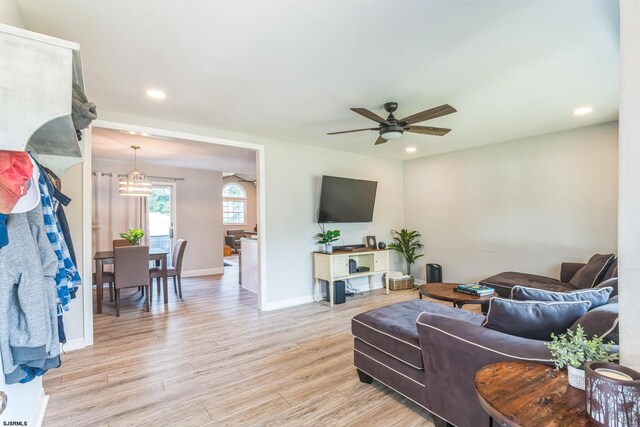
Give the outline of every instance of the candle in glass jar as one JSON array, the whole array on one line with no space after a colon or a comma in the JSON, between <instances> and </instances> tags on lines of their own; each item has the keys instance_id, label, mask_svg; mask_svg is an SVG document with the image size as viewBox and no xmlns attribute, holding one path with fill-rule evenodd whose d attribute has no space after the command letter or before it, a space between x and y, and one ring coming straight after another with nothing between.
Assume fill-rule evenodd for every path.
<instances>
[{"instance_id":1,"label":"candle in glass jar","mask_svg":"<svg viewBox=\"0 0 640 427\"><path fill-rule=\"evenodd\" d=\"M612 369L604 368L598 368L594 370L596 371L595 372L601 375L615 380L624 381L632 381L633 379L632 377L626 374Z\"/></svg>"}]
</instances>

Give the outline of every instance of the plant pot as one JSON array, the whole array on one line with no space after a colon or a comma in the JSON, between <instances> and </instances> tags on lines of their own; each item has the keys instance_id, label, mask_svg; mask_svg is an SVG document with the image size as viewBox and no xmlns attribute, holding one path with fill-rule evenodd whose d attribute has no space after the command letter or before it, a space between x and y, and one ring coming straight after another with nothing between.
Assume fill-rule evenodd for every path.
<instances>
[{"instance_id":1,"label":"plant pot","mask_svg":"<svg viewBox=\"0 0 640 427\"><path fill-rule=\"evenodd\" d=\"M568 374L568 381L570 385L581 390L585 390L585 373L584 369L579 369L569 365L567 368Z\"/></svg>"},{"instance_id":2,"label":"plant pot","mask_svg":"<svg viewBox=\"0 0 640 427\"><path fill-rule=\"evenodd\" d=\"M329 254L333 253L333 248L331 244L326 244L325 247L325 251L328 255Z\"/></svg>"}]
</instances>

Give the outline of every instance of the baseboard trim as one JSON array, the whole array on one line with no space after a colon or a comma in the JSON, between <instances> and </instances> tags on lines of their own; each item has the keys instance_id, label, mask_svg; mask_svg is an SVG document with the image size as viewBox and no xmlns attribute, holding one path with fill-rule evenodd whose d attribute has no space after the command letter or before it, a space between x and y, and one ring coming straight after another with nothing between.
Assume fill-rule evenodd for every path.
<instances>
[{"instance_id":1,"label":"baseboard trim","mask_svg":"<svg viewBox=\"0 0 640 427\"><path fill-rule=\"evenodd\" d=\"M44 389L43 388L38 400L34 414L34 416L31 424L28 425L33 425L38 427L42 426L43 421L45 414L47 405L48 405L49 396L44 393Z\"/></svg>"},{"instance_id":2,"label":"baseboard trim","mask_svg":"<svg viewBox=\"0 0 640 427\"><path fill-rule=\"evenodd\" d=\"M61 351L67 352L76 350L81 349L87 347L86 343L84 339L85 338L75 338L77 339L68 340L65 344L61 344Z\"/></svg>"},{"instance_id":3,"label":"baseboard trim","mask_svg":"<svg viewBox=\"0 0 640 427\"><path fill-rule=\"evenodd\" d=\"M224 267L220 267L218 268L199 269L195 270L186 270L182 271L181 277L186 277L184 278L192 277L205 276L209 275L224 274Z\"/></svg>"},{"instance_id":4,"label":"baseboard trim","mask_svg":"<svg viewBox=\"0 0 640 427\"><path fill-rule=\"evenodd\" d=\"M270 311L300 305L310 303L315 301L313 295L306 295L308 296L299 297L281 301L270 303L266 303L262 308L263 311Z\"/></svg>"}]
</instances>

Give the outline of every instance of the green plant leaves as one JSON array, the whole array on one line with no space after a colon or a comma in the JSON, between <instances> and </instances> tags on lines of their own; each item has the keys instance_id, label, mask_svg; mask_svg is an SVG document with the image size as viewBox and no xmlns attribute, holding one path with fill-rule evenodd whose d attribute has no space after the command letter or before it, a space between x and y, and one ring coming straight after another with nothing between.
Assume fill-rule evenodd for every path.
<instances>
[{"instance_id":1,"label":"green plant leaves","mask_svg":"<svg viewBox=\"0 0 640 427\"><path fill-rule=\"evenodd\" d=\"M404 257L407 263L408 274L410 274L411 265L419 258L424 255L416 252L424 246L420 241L421 235L418 231L410 231L404 228L399 231L391 230L393 241L387 245L387 248L400 252Z\"/></svg>"},{"instance_id":2,"label":"green plant leaves","mask_svg":"<svg viewBox=\"0 0 640 427\"><path fill-rule=\"evenodd\" d=\"M319 225L321 232L315 235L318 244L329 244L339 239L341 232L338 230L325 230L323 225Z\"/></svg>"},{"instance_id":3,"label":"green plant leaves","mask_svg":"<svg viewBox=\"0 0 640 427\"><path fill-rule=\"evenodd\" d=\"M595 336L591 339L587 338L581 325L578 325L575 332L569 329L566 333L558 336L551 334L552 341L545 344L551 353L555 366L559 369L569 365L582 370L586 361L613 361L619 359L619 353L613 351L613 342L604 345L602 338Z\"/></svg>"},{"instance_id":4,"label":"green plant leaves","mask_svg":"<svg viewBox=\"0 0 640 427\"><path fill-rule=\"evenodd\" d=\"M144 231L141 229L128 228L128 233L120 233L120 237L124 238L125 239L132 245L136 245L144 236Z\"/></svg>"}]
</instances>

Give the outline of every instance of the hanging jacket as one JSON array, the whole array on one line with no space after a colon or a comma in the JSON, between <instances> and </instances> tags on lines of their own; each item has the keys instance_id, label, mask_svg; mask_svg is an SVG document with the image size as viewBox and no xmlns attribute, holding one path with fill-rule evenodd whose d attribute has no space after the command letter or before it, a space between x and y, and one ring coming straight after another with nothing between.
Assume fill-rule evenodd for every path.
<instances>
[{"instance_id":1,"label":"hanging jacket","mask_svg":"<svg viewBox=\"0 0 640 427\"><path fill-rule=\"evenodd\" d=\"M6 383L26 382L49 369L60 366L60 351L57 318L57 298L54 280L57 270L57 259L46 235L41 207L39 206L27 213L11 214L7 221L7 230L9 234L9 245L0 249L0 352L2 356L2 367Z\"/></svg>"},{"instance_id":2,"label":"hanging jacket","mask_svg":"<svg viewBox=\"0 0 640 427\"><path fill-rule=\"evenodd\" d=\"M58 271L55 277L59 307L58 314L62 316L62 311L68 311L70 299L74 297L81 280L80 276L76 267L72 261L59 223L55 213L54 203L49 192L48 179L45 174L41 173L38 182L40 188L42 209L46 233L58 260Z\"/></svg>"}]
</instances>

